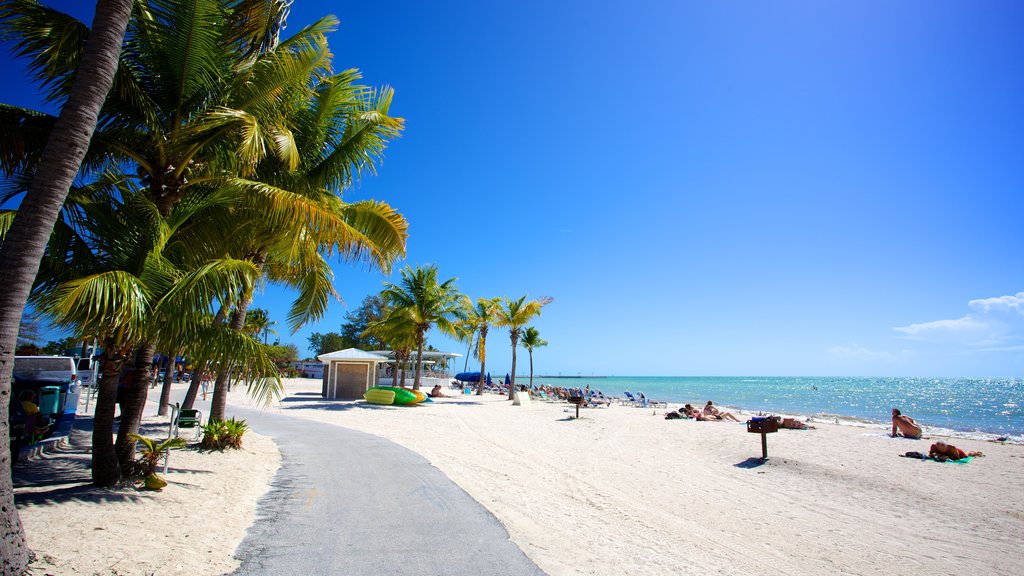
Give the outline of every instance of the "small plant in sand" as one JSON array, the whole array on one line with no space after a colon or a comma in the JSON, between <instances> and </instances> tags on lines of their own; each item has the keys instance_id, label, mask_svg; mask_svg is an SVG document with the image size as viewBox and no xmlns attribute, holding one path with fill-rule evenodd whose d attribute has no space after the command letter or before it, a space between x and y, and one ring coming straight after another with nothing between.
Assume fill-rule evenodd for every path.
<instances>
[{"instance_id":1,"label":"small plant in sand","mask_svg":"<svg viewBox=\"0 0 1024 576\"><path fill-rule=\"evenodd\" d=\"M157 440L141 436L137 434L131 434L130 437L143 445L135 464L137 468L134 472L143 477L147 488L158 490L166 486L167 482L156 473L158 463L171 449L185 447L186 441L178 437L161 440Z\"/></svg>"},{"instance_id":2,"label":"small plant in sand","mask_svg":"<svg viewBox=\"0 0 1024 576\"><path fill-rule=\"evenodd\" d=\"M245 420L237 420L233 417L227 420L211 419L206 425L202 426L203 436L200 444L201 448L221 450L228 448L241 449L243 436L249 430Z\"/></svg>"}]
</instances>

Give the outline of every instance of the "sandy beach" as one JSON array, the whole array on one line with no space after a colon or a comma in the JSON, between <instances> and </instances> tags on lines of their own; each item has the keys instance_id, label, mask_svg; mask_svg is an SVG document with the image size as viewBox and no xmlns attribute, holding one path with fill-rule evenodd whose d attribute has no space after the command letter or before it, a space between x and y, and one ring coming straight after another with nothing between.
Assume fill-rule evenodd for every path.
<instances>
[{"instance_id":1,"label":"sandy beach","mask_svg":"<svg viewBox=\"0 0 1024 576\"><path fill-rule=\"evenodd\" d=\"M415 407L371 406L361 402L335 402L325 411L318 380L286 380L287 398L271 407L272 411L356 429L387 438L423 455L499 519L517 545L547 573L600 575L682 573L775 574L955 574L976 571L992 574L1019 574L1019 543L1024 530L1023 446L957 440L963 450L982 450L988 455L963 466L899 458L906 451L927 451L929 440L888 439L884 427L864 428L817 423L814 431L783 430L768 437L769 461L760 462L760 436L746 433L744 424L663 419L664 411L620 406L581 410L581 419L571 419L568 405L537 402L515 407L498 395L458 396ZM177 453L172 461L171 486L161 494L132 493L121 501L49 498L44 503L19 504L31 547L49 561L38 569L53 574L223 573L234 569L233 552L252 520L257 497L265 492L279 459L271 440L250 435L243 453L218 455ZM235 521L224 534L213 538L206 526L216 526L212 513ZM56 514L71 530L73 538L55 537ZM230 402L249 405L237 389ZM96 531L97 513L109 526ZM139 534L149 534L148 543L135 544Z\"/></svg>"}]
</instances>

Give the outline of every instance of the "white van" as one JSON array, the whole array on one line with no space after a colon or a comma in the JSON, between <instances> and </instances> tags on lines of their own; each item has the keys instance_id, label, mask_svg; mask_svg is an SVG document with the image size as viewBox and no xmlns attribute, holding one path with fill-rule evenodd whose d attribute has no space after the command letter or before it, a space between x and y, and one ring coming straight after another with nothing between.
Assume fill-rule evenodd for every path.
<instances>
[{"instance_id":1,"label":"white van","mask_svg":"<svg viewBox=\"0 0 1024 576\"><path fill-rule=\"evenodd\" d=\"M98 361L92 358L79 358L77 361L77 375L83 387L95 387L97 381Z\"/></svg>"},{"instance_id":2,"label":"white van","mask_svg":"<svg viewBox=\"0 0 1024 576\"><path fill-rule=\"evenodd\" d=\"M33 380L54 380L69 383L72 392L77 391L78 383L78 371L75 358L66 356L15 356L14 367L13 371L16 376Z\"/></svg>"}]
</instances>

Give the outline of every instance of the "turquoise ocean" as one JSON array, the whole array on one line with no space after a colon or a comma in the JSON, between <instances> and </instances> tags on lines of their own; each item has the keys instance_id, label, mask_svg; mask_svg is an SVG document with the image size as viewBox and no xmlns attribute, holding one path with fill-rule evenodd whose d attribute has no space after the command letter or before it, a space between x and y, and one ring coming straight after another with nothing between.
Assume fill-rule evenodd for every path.
<instances>
[{"instance_id":1,"label":"turquoise ocean","mask_svg":"<svg viewBox=\"0 0 1024 576\"><path fill-rule=\"evenodd\" d=\"M702 405L712 399L716 404L749 412L763 412L809 417L813 419L873 427L888 425L892 408L896 407L925 426L927 432L989 440L1006 437L1009 442L1024 443L1024 381L1020 378L872 378L850 377L651 377L535 378L534 384L583 388L589 385L592 390L601 390L605 395L621 397L625 391L642 392L649 398L675 404L690 403ZM528 379L517 375L517 383L527 383Z\"/></svg>"}]
</instances>

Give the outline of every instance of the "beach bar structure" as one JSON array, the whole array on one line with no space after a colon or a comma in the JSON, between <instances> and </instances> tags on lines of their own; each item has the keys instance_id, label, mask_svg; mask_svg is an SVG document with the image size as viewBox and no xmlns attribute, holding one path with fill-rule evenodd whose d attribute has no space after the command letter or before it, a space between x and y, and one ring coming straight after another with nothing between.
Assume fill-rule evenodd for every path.
<instances>
[{"instance_id":1,"label":"beach bar structure","mask_svg":"<svg viewBox=\"0 0 1024 576\"><path fill-rule=\"evenodd\" d=\"M327 399L358 399L363 397L364 392L379 383L381 368L381 364L386 363L388 359L380 355L354 348L350 348L316 356L324 365L322 392L322 396Z\"/></svg>"}]
</instances>

